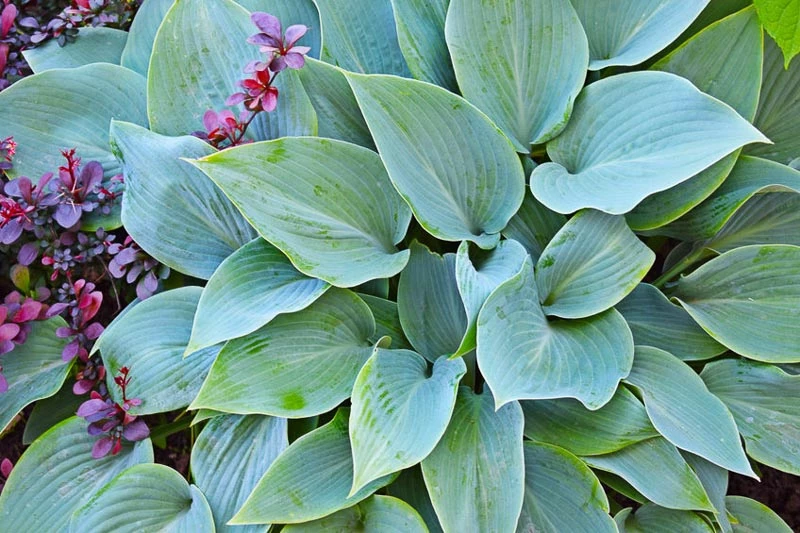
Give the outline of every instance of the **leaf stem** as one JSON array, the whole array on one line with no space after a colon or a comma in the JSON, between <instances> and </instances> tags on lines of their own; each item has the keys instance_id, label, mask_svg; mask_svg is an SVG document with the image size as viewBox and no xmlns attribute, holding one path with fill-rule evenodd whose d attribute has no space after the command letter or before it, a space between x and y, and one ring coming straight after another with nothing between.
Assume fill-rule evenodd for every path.
<instances>
[{"instance_id":1,"label":"leaf stem","mask_svg":"<svg viewBox=\"0 0 800 533\"><path fill-rule=\"evenodd\" d=\"M150 436L151 439L166 438L174 434L184 430L190 427L192 419L190 416L185 418L176 420L170 423L160 425L156 427L151 431Z\"/></svg>"},{"instance_id":2,"label":"leaf stem","mask_svg":"<svg viewBox=\"0 0 800 533\"><path fill-rule=\"evenodd\" d=\"M655 280L652 284L661 290L667 282L674 278L699 261L713 255L712 251L704 247L700 247L691 252L685 257L674 265Z\"/></svg>"}]
</instances>

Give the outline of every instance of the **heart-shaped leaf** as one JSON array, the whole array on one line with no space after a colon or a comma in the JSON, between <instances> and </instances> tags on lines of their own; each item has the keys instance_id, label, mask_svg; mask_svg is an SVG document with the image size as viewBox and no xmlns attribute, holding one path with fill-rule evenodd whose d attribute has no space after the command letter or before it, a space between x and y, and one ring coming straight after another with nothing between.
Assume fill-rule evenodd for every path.
<instances>
[{"instance_id":1,"label":"heart-shaped leaf","mask_svg":"<svg viewBox=\"0 0 800 533\"><path fill-rule=\"evenodd\" d=\"M153 47L157 32L167 12L175 0L148 0L143 2L131 24L126 44L121 57L121 65L147 77Z\"/></svg>"},{"instance_id":2,"label":"heart-shaped leaf","mask_svg":"<svg viewBox=\"0 0 800 533\"><path fill-rule=\"evenodd\" d=\"M428 529L419 514L405 502L394 497L375 495L354 506L337 512L329 516L308 523L287 525L282 531L289 533L323 533L333 531L391 531L413 533L427 533Z\"/></svg>"},{"instance_id":3,"label":"heart-shaped leaf","mask_svg":"<svg viewBox=\"0 0 800 533\"><path fill-rule=\"evenodd\" d=\"M454 92L458 87L445 37L445 22L450 0L391 0L396 22L398 40L401 51L414 78L436 84Z\"/></svg>"},{"instance_id":4,"label":"heart-shaped leaf","mask_svg":"<svg viewBox=\"0 0 800 533\"><path fill-rule=\"evenodd\" d=\"M57 68L74 68L94 63L106 63L119 65L126 42L129 33L120 30L102 27L89 27L81 29L75 41L68 46L59 46L56 40L50 40L39 46L24 51L23 56L33 72L37 73Z\"/></svg>"}]
</instances>

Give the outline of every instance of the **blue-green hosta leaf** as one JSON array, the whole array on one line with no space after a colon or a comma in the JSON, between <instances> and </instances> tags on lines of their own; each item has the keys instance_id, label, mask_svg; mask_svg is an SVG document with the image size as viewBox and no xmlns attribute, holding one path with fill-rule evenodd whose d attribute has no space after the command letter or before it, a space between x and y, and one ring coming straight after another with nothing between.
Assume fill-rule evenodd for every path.
<instances>
[{"instance_id":1,"label":"blue-green hosta leaf","mask_svg":"<svg viewBox=\"0 0 800 533\"><path fill-rule=\"evenodd\" d=\"M128 36L127 32L115 29L102 27L80 28L80 32L75 41L64 47L59 46L56 40L51 40L40 46L23 51L23 56L35 74L37 73L57 68L73 68L95 63L108 63L118 65Z\"/></svg>"},{"instance_id":2,"label":"blue-green hosta leaf","mask_svg":"<svg viewBox=\"0 0 800 533\"><path fill-rule=\"evenodd\" d=\"M619 381L628 374L633 360L633 342L631 333L621 315L612 309L586 319L576 320L548 320L540 304L532 265L529 259L519 273L498 287L487 299L479 315L477 329L477 358L478 364L499 406L516 399L546 399L572 397L579 400L591 410L598 409L611 399Z\"/></svg>"},{"instance_id":3,"label":"blue-green hosta leaf","mask_svg":"<svg viewBox=\"0 0 800 533\"><path fill-rule=\"evenodd\" d=\"M633 368L625 381L638 389L642 395L648 415L658 431L675 446L698 455L723 468L756 478L745 455L733 417L721 400L709 392L702 379L687 365L669 353L649 346L636 346Z\"/></svg>"},{"instance_id":4,"label":"blue-green hosta leaf","mask_svg":"<svg viewBox=\"0 0 800 533\"><path fill-rule=\"evenodd\" d=\"M569 213L585 207L592 207L611 214L627 213L647 196L681 183L747 143L768 141L763 135L727 105L701 92L687 80L667 72L632 72L600 80L585 88L576 101L572 118L563 133L547 145L547 152L553 162L538 166L531 175L531 187L534 195L548 207L558 212Z\"/></svg>"},{"instance_id":5,"label":"blue-green hosta leaf","mask_svg":"<svg viewBox=\"0 0 800 533\"><path fill-rule=\"evenodd\" d=\"M111 126L111 139L125 175L126 189L122 197L122 220L127 231L143 249L161 262L180 272L203 279L208 279L226 257L256 236L255 232L221 191L199 171L178 158L183 157L199 157L213 153L214 149L202 141L193 137L167 137L153 133L144 128L124 122L113 122Z\"/></svg>"},{"instance_id":6,"label":"blue-green hosta leaf","mask_svg":"<svg viewBox=\"0 0 800 533\"><path fill-rule=\"evenodd\" d=\"M630 508L623 509L614 518L620 533L674 533L678 531L682 533L714 533L714 529L700 514L690 511L686 511L664 508L654 504L648 503L639 508L634 514Z\"/></svg>"},{"instance_id":7,"label":"blue-green hosta leaf","mask_svg":"<svg viewBox=\"0 0 800 533\"><path fill-rule=\"evenodd\" d=\"M185 135L203 129L202 117L207 110L222 110L229 95L241 90L237 82L249 76L242 71L249 62L263 57L258 48L246 42L247 38L259 31L250 20L247 10L231 0L176 0L167 13L156 37L149 68L147 95L148 114L153 131L166 135ZM317 130L316 115L295 71L287 70L278 77L275 85L281 93L276 110L271 113L260 113L248 130L246 137L257 140L265 140L292 135L314 135Z\"/></svg>"},{"instance_id":8,"label":"blue-green hosta leaf","mask_svg":"<svg viewBox=\"0 0 800 533\"><path fill-rule=\"evenodd\" d=\"M538 260L543 250L567 220L563 215L550 210L538 201L528 189L525 195L522 206L510 221L502 233L506 238L513 239L524 246L534 261Z\"/></svg>"},{"instance_id":9,"label":"blue-green hosta leaf","mask_svg":"<svg viewBox=\"0 0 800 533\"><path fill-rule=\"evenodd\" d=\"M244 336L255 331L269 322L278 315L302 310L322 295L330 286L321 280L310 278L298 272L281 252L263 239L257 238L236 251L223 262L210 278L202 293L194 319L191 338L186 354L228 340Z\"/></svg>"},{"instance_id":10,"label":"blue-green hosta leaf","mask_svg":"<svg viewBox=\"0 0 800 533\"><path fill-rule=\"evenodd\" d=\"M302 24L308 27L307 33L297 41L297 45L310 47L311 49L308 53L308 57L319 58L321 51L321 28L319 14L313 0L235 0L242 6L250 12L266 12L275 16L280 20L284 32L290 25ZM254 25L252 33L256 33L259 31Z\"/></svg>"},{"instance_id":11,"label":"blue-green hosta leaf","mask_svg":"<svg viewBox=\"0 0 800 533\"><path fill-rule=\"evenodd\" d=\"M477 250L470 254L469 242L465 241L460 244L456 258L455 273L458 290L467 314L468 322L467 330L458 350L454 355L463 355L476 348L476 330L478 315L484 303L488 297L500 284L514 276L520 269L528 256L527 252L523 246L514 240L504 240L499 243L497 247L490 251Z\"/></svg>"},{"instance_id":12,"label":"blue-green hosta leaf","mask_svg":"<svg viewBox=\"0 0 800 533\"><path fill-rule=\"evenodd\" d=\"M800 5L792 0L753 0L760 19L768 33L772 36L783 51L784 61L784 68L788 69L793 57L800 53Z\"/></svg>"},{"instance_id":13,"label":"blue-green hosta leaf","mask_svg":"<svg viewBox=\"0 0 800 533\"><path fill-rule=\"evenodd\" d=\"M319 12L322 25L322 46L321 59L349 71L371 74L392 74L400 76L410 76L409 71L399 46L391 0L314 0Z\"/></svg>"},{"instance_id":14,"label":"blue-green hosta leaf","mask_svg":"<svg viewBox=\"0 0 800 533\"><path fill-rule=\"evenodd\" d=\"M121 57L121 65L147 77L153 47L157 32L167 12L175 0L146 0L138 10L131 24L126 44Z\"/></svg>"},{"instance_id":15,"label":"blue-green hosta leaf","mask_svg":"<svg viewBox=\"0 0 800 533\"><path fill-rule=\"evenodd\" d=\"M421 517L410 505L399 499L389 496L375 495L352 507L344 509L324 518L301 524L292 524L284 527L282 531L289 533L324 533L334 531L368 531L391 533L429 533L425 523Z\"/></svg>"},{"instance_id":16,"label":"blue-green hosta leaf","mask_svg":"<svg viewBox=\"0 0 800 533\"><path fill-rule=\"evenodd\" d=\"M438 359L429 374L428 361L413 351L377 349L361 369L353 387L349 429L354 463L352 495L369 483L385 475L413 466L429 455L444 434L453 411L459 381L466 372L466 366L463 360Z\"/></svg>"},{"instance_id":17,"label":"blue-green hosta leaf","mask_svg":"<svg viewBox=\"0 0 800 533\"><path fill-rule=\"evenodd\" d=\"M354 293L341 289L331 289L304 310L279 316L254 333L228 342L220 352L207 378L192 405L192 409L205 408L240 414L262 414L292 418L304 418L327 412L349 397L358 372L372 354L372 345L369 340L375 332L375 322L367 305ZM192 355L186 361L190 361L197 355Z\"/></svg>"},{"instance_id":18,"label":"blue-green hosta leaf","mask_svg":"<svg viewBox=\"0 0 800 533\"><path fill-rule=\"evenodd\" d=\"M164 531L203 533L211 533L215 531L212 511L202 492L195 485L190 485L176 470L160 464L139 464L125 470L99 491L79 510L72 517L70 524L70 533L86 531L109 533L115 532Z\"/></svg>"},{"instance_id":19,"label":"blue-green hosta leaf","mask_svg":"<svg viewBox=\"0 0 800 533\"><path fill-rule=\"evenodd\" d=\"M282 523L293 524L316 520L353 505L363 500L380 488L390 483L396 476L389 475L374 481L352 496L348 497L353 477L353 464L348 433L348 409L340 409L331 422L297 439L275 460L259 482L243 506L229 523L233 525Z\"/></svg>"},{"instance_id":20,"label":"blue-green hosta leaf","mask_svg":"<svg viewBox=\"0 0 800 533\"><path fill-rule=\"evenodd\" d=\"M790 375L776 366L752 362L742 359L727 359L711 363L704 368L701 376L711 393L720 398L730 410L744 439L748 454L757 461L796 475L800 475L800 410L800 375Z\"/></svg>"},{"instance_id":21,"label":"blue-green hosta leaf","mask_svg":"<svg viewBox=\"0 0 800 533\"><path fill-rule=\"evenodd\" d=\"M725 500L728 512L737 520L733 525L733 533L791 533L792 529L773 511L766 506L752 499L741 496L727 496Z\"/></svg>"},{"instance_id":22,"label":"blue-green hosta leaf","mask_svg":"<svg viewBox=\"0 0 800 533\"><path fill-rule=\"evenodd\" d=\"M456 353L467 329L467 318L458 289L456 274L456 255L451 253L441 256L431 251L424 245L414 242L411 245L411 257L407 266L400 275L397 294L399 318L403 329L409 340L416 350L430 361L434 361L441 355L451 355Z\"/></svg>"},{"instance_id":23,"label":"blue-green hosta leaf","mask_svg":"<svg viewBox=\"0 0 800 533\"><path fill-rule=\"evenodd\" d=\"M399 45L410 71L415 78L438 85L454 92L458 87L445 37L445 20L450 0L392 0Z\"/></svg>"},{"instance_id":24,"label":"blue-green hosta leaf","mask_svg":"<svg viewBox=\"0 0 800 533\"><path fill-rule=\"evenodd\" d=\"M729 472L725 469L714 464L696 455L683 451L681 454L697 475L716 510L714 517L715 522L724 533L732 533L731 525L725 505L725 496L728 490L728 484Z\"/></svg>"},{"instance_id":25,"label":"blue-green hosta leaf","mask_svg":"<svg viewBox=\"0 0 800 533\"><path fill-rule=\"evenodd\" d=\"M800 104L800 91L796 90L800 82L800 62L796 61L786 71L780 49L771 39L765 39L764 48L764 67L761 93L755 123L756 127L771 139L774 144L768 145L751 145L744 150L747 154L765 158L785 164L789 164L800 156Z\"/></svg>"},{"instance_id":26,"label":"blue-green hosta leaf","mask_svg":"<svg viewBox=\"0 0 800 533\"><path fill-rule=\"evenodd\" d=\"M514 402L495 411L495 401L489 391L476 395L467 387L460 387L452 419L442 439L432 453L421 464L426 485L443 530L447 532L478 531L513 531L523 503L525 468L523 454L523 415L518 403Z\"/></svg>"},{"instance_id":27,"label":"blue-green hosta leaf","mask_svg":"<svg viewBox=\"0 0 800 533\"><path fill-rule=\"evenodd\" d=\"M661 437L657 437L633 444L610 454L582 458L592 468L610 472L621 477L650 500L658 505L672 509L714 511L714 508L697 476L682 457L677 448Z\"/></svg>"},{"instance_id":28,"label":"blue-green hosta leaf","mask_svg":"<svg viewBox=\"0 0 800 533\"><path fill-rule=\"evenodd\" d=\"M395 245L404 238L412 214L393 188L379 156L370 150L343 141L305 137L288 138L236 147L193 162L219 186L263 237L285 253L299 271L341 287L352 287L373 279L390 277L400 272L408 261L409 251L398 251Z\"/></svg>"},{"instance_id":29,"label":"blue-green hosta leaf","mask_svg":"<svg viewBox=\"0 0 800 533\"><path fill-rule=\"evenodd\" d=\"M683 308L674 304L657 288L645 283L640 283L626 298L616 305L616 309L623 315L631 330L635 345L651 346L668 351L680 359L686 361L710 359L728 350L712 338L699 326Z\"/></svg>"},{"instance_id":30,"label":"blue-green hosta leaf","mask_svg":"<svg viewBox=\"0 0 800 533\"><path fill-rule=\"evenodd\" d=\"M373 344L377 343L384 337L388 336L391 340L391 347L394 349L413 349L404 332L399 317L398 305L395 302L382 298L367 294L359 293L359 297L368 305L375 319L376 325L376 329L375 334L368 340Z\"/></svg>"},{"instance_id":31,"label":"blue-green hosta leaf","mask_svg":"<svg viewBox=\"0 0 800 533\"><path fill-rule=\"evenodd\" d=\"M142 440L131 447L126 445L118 455L97 459L91 457L92 446L98 438L87 433L87 421L77 417L71 417L45 433L28 448L15 466L0 496L0 522L5 531L66 531L71 515L77 510L97 491L122 471L133 465L153 462L153 449L149 439Z\"/></svg>"},{"instance_id":32,"label":"blue-green hosta leaf","mask_svg":"<svg viewBox=\"0 0 800 533\"><path fill-rule=\"evenodd\" d=\"M387 494L395 497L411 505L422 517L431 533L442 533L442 529L434 509L427 490L420 465L408 469L404 470L396 480L385 489Z\"/></svg>"},{"instance_id":33,"label":"blue-green hosta leaf","mask_svg":"<svg viewBox=\"0 0 800 533\"><path fill-rule=\"evenodd\" d=\"M571 0L579 16L588 36L590 52L590 70L599 70L605 67L619 65L635 65L642 62L657 53L680 35L705 8L710 0L619 0L610 4L593 0Z\"/></svg>"},{"instance_id":34,"label":"blue-green hosta leaf","mask_svg":"<svg viewBox=\"0 0 800 533\"><path fill-rule=\"evenodd\" d=\"M568 0L548 0L533 2L503 0L488 4L481 0L452 0L447 15L446 31L447 41L459 86L464 97L486 112L513 141L517 151L528 154L531 144L541 144L556 136L564 127L569 119L574 101L583 86L589 61L589 45L579 18ZM481 45L476 46L476 36L480 36Z\"/></svg>"},{"instance_id":35,"label":"blue-green hosta leaf","mask_svg":"<svg viewBox=\"0 0 800 533\"><path fill-rule=\"evenodd\" d=\"M426 230L437 238L448 241L470 240L485 248L492 248L498 241L500 232L520 207L524 194L524 180L522 167L511 143L486 116L464 99L436 86L418 81L386 76L362 76L350 74L348 78L393 183L412 208L416 218Z\"/></svg>"},{"instance_id":36,"label":"blue-green hosta leaf","mask_svg":"<svg viewBox=\"0 0 800 533\"><path fill-rule=\"evenodd\" d=\"M131 412L137 414L149 414L169 411L185 407L195 398L219 350L219 345L196 352L189 358L184 359L183 354L190 337L192 322L202 290L200 287L190 286L157 294L138 304L130 311L118 317L104 332L95 345L102 354L107 373L108 388L113 399L121 403L119 388L114 385L113 378L124 365L130 369L131 382L127 389L128 397L142 399L142 405L132 408Z\"/></svg>"},{"instance_id":37,"label":"blue-green hosta leaf","mask_svg":"<svg viewBox=\"0 0 800 533\"><path fill-rule=\"evenodd\" d=\"M14 176L26 175L35 181L43 174L57 169L65 161L59 151L73 147L84 162L96 160L102 164L107 177L120 173L120 167L109 146L108 130L112 119L125 120L144 126L148 124L146 113L145 79L136 73L120 66L98 63L67 70L56 69L22 79L0 93L0 106L4 117L0 124L0 138L13 136L18 145L13 168L8 172Z\"/></svg>"},{"instance_id":38,"label":"blue-green hosta leaf","mask_svg":"<svg viewBox=\"0 0 800 533\"><path fill-rule=\"evenodd\" d=\"M570 453L556 446L534 442L526 442L524 446L525 460L525 500L516 530L521 533L534 531L545 533L579 532L594 533L608 532L616 533L617 529L613 520L609 514L609 502L597 477L581 460Z\"/></svg>"},{"instance_id":39,"label":"blue-green hosta leaf","mask_svg":"<svg viewBox=\"0 0 800 533\"><path fill-rule=\"evenodd\" d=\"M274 460L288 447L287 423L285 419L253 415L249 416L225 415L212 418L205 426L192 447L190 464L194 481L205 496L213 512L216 531L220 533L229 532L254 533L265 530L265 526L226 526L227 522L241 506Z\"/></svg>"},{"instance_id":40,"label":"blue-green hosta leaf","mask_svg":"<svg viewBox=\"0 0 800 533\"><path fill-rule=\"evenodd\" d=\"M572 217L555 236L542 253L536 265L536 280L542 306L546 314L566 318L582 318L592 316L614 306L633 290L649 270L655 260L655 255L627 226L624 217L614 216L592 210L584 210Z\"/></svg>"},{"instance_id":41,"label":"blue-green hosta leaf","mask_svg":"<svg viewBox=\"0 0 800 533\"><path fill-rule=\"evenodd\" d=\"M800 362L800 263L800 247L788 245L752 245L734 249L708 262L689 275L681 278L674 296L696 321L716 340L738 354L760 361L780 363Z\"/></svg>"},{"instance_id":42,"label":"blue-green hosta leaf","mask_svg":"<svg viewBox=\"0 0 800 533\"><path fill-rule=\"evenodd\" d=\"M620 386L610 401L596 411L590 411L576 400L567 398L563 399L526 401L520 402L525 416L525 436L536 441L556 445L574 454L583 456L607 454L621 449L631 444L660 435L652 425L642 404L626 387Z\"/></svg>"},{"instance_id":43,"label":"blue-green hosta leaf","mask_svg":"<svg viewBox=\"0 0 800 533\"><path fill-rule=\"evenodd\" d=\"M0 394L0 433L24 407L37 400L51 396L60 389L72 365L62 360L61 352L67 343L67 339L58 338L55 334L57 328L68 326L61 317L55 317L44 322L34 322L31 326L31 330L25 343L15 347L12 351L0 356L0 367L8 383L8 390Z\"/></svg>"}]
</instances>

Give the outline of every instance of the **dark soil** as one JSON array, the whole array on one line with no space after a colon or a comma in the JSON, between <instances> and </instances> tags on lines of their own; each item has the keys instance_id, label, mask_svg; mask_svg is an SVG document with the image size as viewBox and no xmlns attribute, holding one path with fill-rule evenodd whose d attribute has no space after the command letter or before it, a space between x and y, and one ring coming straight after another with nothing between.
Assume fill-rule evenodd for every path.
<instances>
[{"instance_id":1,"label":"dark soil","mask_svg":"<svg viewBox=\"0 0 800 533\"><path fill-rule=\"evenodd\" d=\"M761 483L750 478L736 474L731 474L728 494L745 496L756 500L766 505L776 512L795 532L800 532L800 478L765 466L760 465L761 473Z\"/></svg>"}]
</instances>

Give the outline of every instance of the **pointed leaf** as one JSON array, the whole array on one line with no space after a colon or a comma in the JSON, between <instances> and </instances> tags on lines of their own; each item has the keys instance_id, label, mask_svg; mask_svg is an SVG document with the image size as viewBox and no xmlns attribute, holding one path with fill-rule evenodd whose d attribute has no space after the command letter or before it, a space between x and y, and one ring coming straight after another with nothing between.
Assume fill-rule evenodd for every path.
<instances>
[{"instance_id":1,"label":"pointed leaf","mask_svg":"<svg viewBox=\"0 0 800 533\"><path fill-rule=\"evenodd\" d=\"M152 51L157 32L167 12L175 0L146 0L139 8L131 24L126 44L121 57L121 65L147 77Z\"/></svg>"},{"instance_id":2,"label":"pointed leaf","mask_svg":"<svg viewBox=\"0 0 800 533\"><path fill-rule=\"evenodd\" d=\"M784 61L784 68L788 68L794 56L800 53L800 5L790 0L753 0L760 19L768 33L772 36L783 51Z\"/></svg>"},{"instance_id":3,"label":"pointed leaf","mask_svg":"<svg viewBox=\"0 0 800 533\"><path fill-rule=\"evenodd\" d=\"M728 490L728 486L729 472L725 469L714 464L696 455L683 451L681 454L697 475L715 508L715 512L714 519L717 525L725 533L732 533L731 523L726 510L725 501L725 496Z\"/></svg>"},{"instance_id":4,"label":"pointed leaf","mask_svg":"<svg viewBox=\"0 0 800 533\"><path fill-rule=\"evenodd\" d=\"M507 238L516 240L524 246L534 261L538 260L543 250L567 220L563 215L550 210L538 201L528 189L525 195L523 203L519 210L501 233Z\"/></svg>"},{"instance_id":5,"label":"pointed leaf","mask_svg":"<svg viewBox=\"0 0 800 533\"><path fill-rule=\"evenodd\" d=\"M351 287L372 279L390 277L400 272L408 260L409 252L397 250L395 246L405 235L411 216L409 209L393 189L380 159L373 151L341 141L315 138L286 138L269 142L239 146L193 162L219 186L263 237L286 254L298 270L310 276L322 279L336 286Z\"/></svg>"},{"instance_id":6,"label":"pointed leaf","mask_svg":"<svg viewBox=\"0 0 800 533\"><path fill-rule=\"evenodd\" d=\"M323 533L333 531L366 531L406 533L427 533L428 529L420 516L413 508L403 501L393 497L375 495L352 507L337 512L324 518L307 523L285 526L282 531L289 533Z\"/></svg>"},{"instance_id":7,"label":"pointed leaf","mask_svg":"<svg viewBox=\"0 0 800 533\"><path fill-rule=\"evenodd\" d=\"M414 78L435 84L455 92L458 87L445 37L445 20L450 0L391 0L396 22L398 40L401 51Z\"/></svg>"},{"instance_id":8,"label":"pointed leaf","mask_svg":"<svg viewBox=\"0 0 800 533\"><path fill-rule=\"evenodd\" d=\"M394 349L413 349L406 337L400 322L398 309L398 305L395 302L367 294L359 293L359 297L368 305L375 319L376 325L376 329L375 334L368 340L373 344L377 343L382 337L388 336L391 340L391 347Z\"/></svg>"},{"instance_id":9,"label":"pointed leaf","mask_svg":"<svg viewBox=\"0 0 800 533\"><path fill-rule=\"evenodd\" d=\"M81 29L75 41L64 47L59 46L56 40L50 40L40 46L23 51L25 60L34 72L37 73L57 68L73 68L95 63L107 63L118 65L128 36L127 32L115 29L102 27L87 27Z\"/></svg>"},{"instance_id":10,"label":"pointed leaf","mask_svg":"<svg viewBox=\"0 0 800 533\"><path fill-rule=\"evenodd\" d=\"M736 519L737 523L733 525L733 529L734 533L755 533L759 532L782 533L790 533L792 530L775 512L759 502L742 496L727 496L725 499L728 511Z\"/></svg>"},{"instance_id":11,"label":"pointed leaf","mask_svg":"<svg viewBox=\"0 0 800 533\"><path fill-rule=\"evenodd\" d=\"M652 504L645 504L633 514L630 508L625 509L616 515L615 519L620 533L673 533L677 531L684 533L711 533L715 531L707 521L697 513L690 511L685 511L669 509Z\"/></svg>"}]
</instances>

